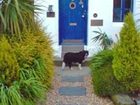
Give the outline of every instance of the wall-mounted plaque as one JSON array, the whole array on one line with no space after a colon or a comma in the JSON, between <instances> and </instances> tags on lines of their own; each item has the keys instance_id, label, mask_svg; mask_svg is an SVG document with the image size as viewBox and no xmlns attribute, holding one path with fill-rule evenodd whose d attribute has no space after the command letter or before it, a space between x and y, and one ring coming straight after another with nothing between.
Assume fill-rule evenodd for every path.
<instances>
[{"instance_id":1,"label":"wall-mounted plaque","mask_svg":"<svg viewBox=\"0 0 140 105\"><path fill-rule=\"evenodd\" d=\"M92 19L91 22L91 26L103 26L103 20L96 20Z\"/></svg>"}]
</instances>

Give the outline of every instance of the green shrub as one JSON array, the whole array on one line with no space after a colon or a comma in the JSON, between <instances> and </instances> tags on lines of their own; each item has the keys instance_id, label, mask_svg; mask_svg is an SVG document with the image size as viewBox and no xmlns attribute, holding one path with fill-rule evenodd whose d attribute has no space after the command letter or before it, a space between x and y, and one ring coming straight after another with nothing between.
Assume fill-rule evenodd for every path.
<instances>
[{"instance_id":1,"label":"green shrub","mask_svg":"<svg viewBox=\"0 0 140 105\"><path fill-rule=\"evenodd\" d=\"M91 62L90 66L92 71L92 78L94 90L97 95L102 96L108 96L119 93L126 92L125 89L125 87L120 83L116 79L113 73L112 66L113 55L112 54L112 50L104 50L100 52L93 56Z\"/></svg>"},{"instance_id":2,"label":"green shrub","mask_svg":"<svg viewBox=\"0 0 140 105\"><path fill-rule=\"evenodd\" d=\"M34 105L37 101L45 96L45 92L46 90L44 85L39 81L34 78L29 78L31 79L24 80L20 80L19 85L20 83L19 87L20 91L20 95L21 95L24 101L23 100L24 105L25 105L26 101L32 103L34 103Z\"/></svg>"},{"instance_id":3,"label":"green shrub","mask_svg":"<svg viewBox=\"0 0 140 105\"><path fill-rule=\"evenodd\" d=\"M47 82L48 86L51 85L53 79L54 71L53 55L53 51L51 47L50 48L51 44L48 39L48 42L47 40L41 43L37 43L41 46L38 47L39 50L42 50L40 48L44 49L44 52L40 52L42 53L42 59L43 57L42 62L40 58L40 62L39 60L40 63L40 66L45 68L44 77L43 81L46 85ZM45 64L41 66L41 63ZM45 38L46 37L42 38L45 39Z\"/></svg>"},{"instance_id":4,"label":"green shrub","mask_svg":"<svg viewBox=\"0 0 140 105\"><path fill-rule=\"evenodd\" d=\"M33 67L32 64L34 63L30 62L34 59L31 59L31 54L30 54L33 48L32 46L30 49L28 45L27 49L26 49L20 46L22 50L17 50L15 48L17 47L17 49L18 49L19 45L17 42L16 44L12 44L12 47L11 46L8 42L7 38L3 37L0 37L0 46L1 50L0 55L0 74L1 72L0 81L0 105L29 105L29 103L33 103L31 104L34 105L37 100L44 96L46 90L44 85L43 84L35 75L37 75L38 72L34 72L36 71L31 67ZM27 55L26 51L18 53L20 52L17 51L23 51L23 50L27 50L29 59L21 59L21 54L19 59L19 54L25 53L24 54L23 58ZM23 61L24 62L19 62L19 61ZM23 66L23 68L20 67ZM22 63L24 64L21 64ZM26 65L27 64L29 65ZM13 46L14 45L14 47Z\"/></svg>"},{"instance_id":5,"label":"green shrub","mask_svg":"<svg viewBox=\"0 0 140 105\"><path fill-rule=\"evenodd\" d=\"M104 50L97 53L98 54L93 55L91 62L91 67L92 65L93 70L97 70L101 68L103 66L104 66L109 63L110 64L112 64L113 57L112 52L112 50Z\"/></svg>"},{"instance_id":6,"label":"green shrub","mask_svg":"<svg viewBox=\"0 0 140 105\"><path fill-rule=\"evenodd\" d=\"M12 38L11 43L14 48L15 53L18 61L19 62L20 70L25 70L31 73L30 75L31 75L40 81L42 81L42 83L46 85L46 88L49 88L51 85L53 77L54 72L53 55L53 49L51 47L51 40L49 36L45 33L43 29L39 28L42 26L39 26L37 23L35 27L34 25L34 29L25 30L22 34L22 40L19 40L15 37ZM26 76L23 78L29 79L30 76L25 74ZM30 71L34 71L35 72L30 72Z\"/></svg>"},{"instance_id":7,"label":"green shrub","mask_svg":"<svg viewBox=\"0 0 140 105\"><path fill-rule=\"evenodd\" d=\"M2 83L6 85L6 86L10 86L13 82L14 81L18 79L19 75L19 66L15 55L12 48L11 47L11 46L8 42L6 38L3 36L1 37L0 38L0 83Z\"/></svg>"},{"instance_id":8,"label":"green shrub","mask_svg":"<svg viewBox=\"0 0 140 105\"><path fill-rule=\"evenodd\" d=\"M43 77L44 75L43 82L43 83L47 85L47 87L50 87L52 82L54 73L54 69L53 50L51 46L52 46L52 41L48 34L46 33L45 32L42 28L41 25L36 23L36 26L35 24L34 29L32 29L33 34L36 38L36 42L37 46L36 47L38 55L41 55L39 61L38 59L39 63L38 63L42 68L43 66L45 71L43 76L42 74Z\"/></svg>"},{"instance_id":9,"label":"green shrub","mask_svg":"<svg viewBox=\"0 0 140 105\"><path fill-rule=\"evenodd\" d=\"M15 82L10 86L8 87L1 83L0 86L0 105L24 105L22 102L22 97L19 90L19 84L16 82Z\"/></svg>"},{"instance_id":10,"label":"green shrub","mask_svg":"<svg viewBox=\"0 0 140 105\"><path fill-rule=\"evenodd\" d=\"M131 13L129 13L125 18L124 24L120 32L120 39L116 45L114 49L114 55L113 66L114 74L117 80L118 80L124 84L129 90L133 90L138 89L140 88L140 36L139 36L135 26L135 23L133 17Z\"/></svg>"},{"instance_id":11,"label":"green shrub","mask_svg":"<svg viewBox=\"0 0 140 105\"><path fill-rule=\"evenodd\" d=\"M0 84L0 105L35 105L35 104L38 100L39 99L45 94L45 89L43 85L38 81L32 78L31 78L27 80L21 80L17 82L18 81L13 82L13 84L12 85L8 87L3 84Z\"/></svg>"},{"instance_id":12,"label":"green shrub","mask_svg":"<svg viewBox=\"0 0 140 105\"><path fill-rule=\"evenodd\" d=\"M41 28L37 28L38 27L37 25L34 31L30 29L23 32L22 31L21 40L17 35L10 37L8 37L8 42L6 38L1 38L0 43L1 50L0 55L0 61L3 62L1 61L5 62L0 64L0 68L10 68L10 69L5 75L7 76L1 76L0 81L0 89L1 87L0 94L0 105L34 105L38 100L44 96L45 96L45 93L47 90L51 85L53 77L54 72L53 55L53 50L51 47L51 41L49 37ZM9 77L13 76L11 83L12 84L9 84ZM11 75L17 70L18 70L15 75ZM2 74L3 73L2 69L0 69ZM9 58L6 61L5 58ZM6 64L12 64L8 66ZM11 63L6 63L9 61ZM4 78L4 77L8 77L8 78ZM8 46L9 48L6 47ZM10 96L9 94L10 91Z\"/></svg>"}]
</instances>

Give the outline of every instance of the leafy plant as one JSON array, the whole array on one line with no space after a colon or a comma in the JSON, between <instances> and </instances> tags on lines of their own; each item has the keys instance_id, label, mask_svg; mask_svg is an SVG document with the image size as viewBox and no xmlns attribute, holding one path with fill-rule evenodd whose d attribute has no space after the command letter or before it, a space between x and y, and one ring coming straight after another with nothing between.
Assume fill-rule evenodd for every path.
<instances>
[{"instance_id":1,"label":"leafy plant","mask_svg":"<svg viewBox=\"0 0 140 105\"><path fill-rule=\"evenodd\" d=\"M9 34L13 34L20 35L21 32L25 29L29 27L33 27L34 26L33 22L34 24L34 14L37 13L33 10L37 9L35 10L41 10L37 7L39 6L33 5L35 4L31 1L33 0L3 0L2 5L1 3L0 14L0 19L3 21L0 21L1 27L3 32L5 32Z\"/></svg>"},{"instance_id":2,"label":"leafy plant","mask_svg":"<svg viewBox=\"0 0 140 105\"><path fill-rule=\"evenodd\" d=\"M0 8L0 33L7 33L6 38L1 40L0 38L0 46L2 50L0 53L0 66L0 72L5 75L0 75L0 105L35 105L36 102L41 98L51 85L53 77L53 72L54 68L53 61L53 51L51 47L51 40L41 27L34 19L34 15L36 14L34 10L41 10L37 8L39 7L33 4L32 0L3 0L3 1Z\"/></svg>"},{"instance_id":3,"label":"leafy plant","mask_svg":"<svg viewBox=\"0 0 140 105\"><path fill-rule=\"evenodd\" d=\"M97 54L93 56L90 62L90 67L92 71L92 75L93 87L96 94L100 96L109 96L114 94L127 92L125 88L126 87L122 85L115 77L113 73L112 65L113 55L112 50L104 50L97 53Z\"/></svg>"},{"instance_id":4,"label":"leafy plant","mask_svg":"<svg viewBox=\"0 0 140 105\"><path fill-rule=\"evenodd\" d=\"M46 33L45 32L40 25L41 24L36 24L34 27L34 29L32 29L32 32L34 32L33 35L36 36L36 41L37 47L36 45L38 55L41 55L39 59L37 60L41 63L37 63L42 67L40 68L44 67L45 72L43 73L45 74L41 76L44 76L43 82L48 86L46 87L50 87L51 85L54 73L54 69L53 50L51 46L52 46L52 41L48 34Z\"/></svg>"},{"instance_id":5,"label":"leafy plant","mask_svg":"<svg viewBox=\"0 0 140 105\"><path fill-rule=\"evenodd\" d=\"M22 98L19 91L19 84L16 82L14 82L10 87L4 86L6 85L1 83L0 86L0 105L24 105L22 102Z\"/></svg>"},{"instance_id":6,"label":"leafy plant","mask_svg":"<svg viewBox=\"0 0 140 105\"><path fill-rule=\"evenodd\" d=\"M39 101L37 100L43 97L41 96L44 96L46 90L44 85L39 81L34 78L30 77L30 78L26 80L22 80L21 78L20 83L20 90L21 94L25 101L26 100L30 100L30 101L35 103L35 102Z\"/></svg>"},{"instance_id":7,"label":"leafy plant","mask_svg":"<svg viewBox=\"0 0 140 105\"><path fill-rule=\"evenodd\" d=\"M140 55L140 36L139 36L135 26L135 22L134 21L133 16L130 12L125 18L124 24L120 32L120 38L119 42L118 42L113 50L114 54L113 56L114 56L113 64L114 74L117 79L118 80L124 84L129 90L134 90L140 88Z\"/></svg>"},{"instance_id":8,"label":"leafy plant","mask_svg":"<svg viewBox=\"0 0 140 105\"><path fill-rule=\"evenodd\" d=\"M14 83L10 86L8 87L4 85L6 84L0 84L0 105L35 105L35 104L38 100L39 99L43 96L44 96L46 90L44 86L38 81L32 78L29 78L31 79L17 81L13 82Z\"/></svg>"},{"instance_id":9,"label":"leafy plant","mask_svg":"<svg viewBox=\"0 0 140 105\"><path fill-rule=\"evenodd\" d=\"M8 63L0 63L1 67L6 68L12 68L9 70L7 69L7 71L4 75L1 75L0 82L0 84L4 84L0 86L1 90L0 95L6 94L5 95L5 97L1 96L3 100L0 100L0 105L34 105L39 99L43 97L45 92L46 92L51 85L53 77L53 72L54 68L53 61L53 51L51 47L51 40L41 28L36 29L36 31L32 32L33 29L25 30L22 34L22 40L19 40L19 38L15 36L5 38L1 37L0 41L0 45L2 52L0 52L0 61L3 62L11 62L11 66L6 66L10 64ZM11 97L7 92L7 91L11 91L13 93L11 89L12 86L15 89L14 92L17 91L16 93L19 97L14 99L14 101L12 101L15 96L16 98L15 94L11 94ZM1 72L3 72L3 69L1 69L0 68ZM2 78L5 77L5 74L7 78ZM19 73L17 74L12 74L14 73ZM18 68L14 68L12 67L17 67ZM13 76L14 78L9 77ZM16 82L16 85L13 83ZM4 59L9 58L6 60ZM16 72L14 71L19 70ZM10 79L12 80L9 82ZM2 56L5 55L5 57Z\"/></svg>"},{"instance_id":10,"label":"leafy plant","mask_svg":"<svg viewBox=\"0 0 140 105\"><path fill-rule=\"evenodd\" d=\"M97 53L98 54L93 55L91 62L92 69L97 70L99 69L107 63L111 63L112 65L113 56L112 55L112 51L110 50L104 50Z\"/></svg>"},{"instance_id":11,"label":"leafy plant","mask_svg":"<svg viewBox=\"0 0 140 105\"><path fill-rule=\"evenodd\" d=\"M32 71L34 71L34 74L32 74L33 76L43 82L44 85L45 83L47 88L51 86L52 81L53 77L54 66L53 61L53 49L51 47L51 40L48 35L47 36L43 29L39 28L42 27L37 24L34 27L34 29L30 28L22 33L22 40L18 40L17 38L13 37L12 36L11 43L12 45L16 54L17 59L19 63L21 69L26 70L29 72ZM18 41L15 41L16 40Z\"/></svg>"},{"instance_id":12,"label":"leafy plant","mask_svg":"<svg viewBox=\"0 0 140 105\"><path fill-rule=\"evenodd\" d=\"M0 83L2 83L8 86L11 86L12 83L19 78L19 67L16 57L12 48L10 44L9 44L7 39L3 36L1 37L0 38L0 50L1 48L0 55L0 75L1 73L0 78Z\"/></svg>"},{"instance_id":13,"label":"leafy plant","mask_svg":"<svg viewBox=\"0 0 140 105\"><path fill-rule=\"evenodd\" d=\"M96 42L99 41L100 45L102 48L102 49L106 49L110 48L113 42L113 40L109 38L105 32L101 32L103 31L99 28L99 31L92 31L98 35L92 38L92 40Z\"/></svg>"}]
</instances>

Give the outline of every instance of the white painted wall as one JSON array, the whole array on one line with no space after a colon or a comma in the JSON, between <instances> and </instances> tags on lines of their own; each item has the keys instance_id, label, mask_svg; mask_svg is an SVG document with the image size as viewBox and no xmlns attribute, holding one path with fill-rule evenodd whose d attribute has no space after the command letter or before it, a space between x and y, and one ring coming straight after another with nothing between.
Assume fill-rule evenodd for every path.
<instances>
[{"instance_id":1,"label":"white painted wall","mask_svg":"<svg viewBox=\"0 0 140 105\"><path fill-rule=\"evenodd\" d=\"M55 56L59 56L60 58L61 52L61 46L58 46L58 38L59 38L58 34L59 36L58 31L58 20L59 16L58 18L59 14L58 15L59 11L59 7L58 7L59 5L58 0L35 0L35 4L38 5L40 5L42 10L42 14L41 12L38 16L38 20L41 21L42 25L45 29L48 34L49 34L52 39L53 43L52 48L53 46ZM55 17L51 18L48 18L47 15L48 7L49 5L53 5L53 10L55 13Z\"/></svg>"},{"instance_id":2,"label":"white painted wall","mask_svg":"<svg viewBox=\"0 0 140 105\"><path fill-rule=\"evenodd\" d=\"M88 44L89 45L85 46L85 49L89 50L90 57L92 54L97 52L100 48L98 43L93 42L91 39L97 35L92 31L98 31L98 29L99 27L102 31L107 33L109 37L113 39L114 40L116 40L115 34L119 34L119 32L123 24L122 22L112 22L113 8L113 0L89 0L88 13ZM53 41L53 47L55 52L55 56L61 57L61 46L58 45L58 40L59 36L58 31L58 26L59 20L58 22L59 16L59 0L35 0L35 4L40 5L43 10L41 14L39 14L38 21L39 19L42 23L42 25L45 29L47 33L49 33ZM48 5L53 5L53 10L55 13L55 17L51 18L49 18L46 16L47 8L48 10ZM103 21L103 26L98 27L96 26L91 26L91 19L102 19ZM140 10L138 2L140 0L134 0L134 14L137 14ZM99 15L95 18L93 16L93 14L96 13ZM135 15L136 20L138 18L140 17Z\"/></svg>"}]
</instances>

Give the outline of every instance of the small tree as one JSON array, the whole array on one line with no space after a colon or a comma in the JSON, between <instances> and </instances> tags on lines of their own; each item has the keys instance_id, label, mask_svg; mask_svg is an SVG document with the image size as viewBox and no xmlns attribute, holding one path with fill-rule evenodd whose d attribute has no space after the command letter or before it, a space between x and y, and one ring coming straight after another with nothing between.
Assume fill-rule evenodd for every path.
<instances>
[{"instance_id":1,"label":"small tree","mask_svg":"<svg viewBox=\"0 0 140 105\"><path fill-rule=\"evenodd\" d=\"M124 23L124 24L120 32L120 39L113 50L114 50L114 57L113 64L114 74L117 79L118 80L122 82L127 88L131 90L135 90L140 88L140 36L139 36L135 26L135 21L134 23L133 15L130 13L129 12L125 18Z\"/></svg>"}]
</instances>

